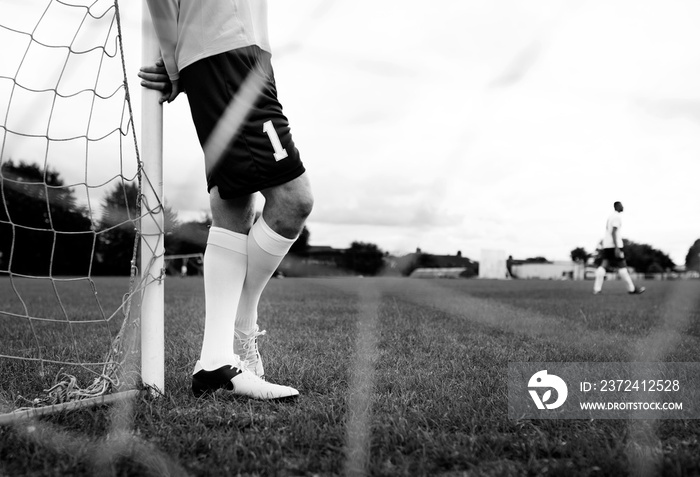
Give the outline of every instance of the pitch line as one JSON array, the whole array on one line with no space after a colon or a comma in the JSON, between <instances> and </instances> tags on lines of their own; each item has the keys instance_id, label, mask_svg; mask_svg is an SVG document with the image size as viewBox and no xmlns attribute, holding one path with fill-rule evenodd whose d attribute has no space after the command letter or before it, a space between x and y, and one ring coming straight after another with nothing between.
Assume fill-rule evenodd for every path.
<instances>
[{"instance_id":1,"label":"pitch line","mask_svg":"<svg viewBox=\"0 0 700 477\"><path fill-rule=\"evenodd\" d=\"M346 427L345 459L344 476L360 476L367 475L370 461L371 435L371 418L375 379L375 368L378 351L378 309L381 296L379 290L370 283L362 283L358 293L359 310L357 325L357 335L349 382L348 397L348 415Z\"/></svg>"},{"instance_id":2,"label":"pitch line","mask_svg":"<svg viewBox=\"0 0 700 477\"><path fill-rule=\"evenodd\" d=\"M647 337L642 338L636 343L635 352L631 360L633 362L663 362L668 353L673 351L681 340L684 333L692 323L689 314L684 310L692 310L700 298L697 294L686 289L676 288L666 301L662 313L663 319ZM629 436L625 451L631 466L631 474L644 477L656 475L663 461L663 453L661 441L657 435L658 421L654 420L643 421L638 419L631 419L628 424Z\"/></svg>"}]
</instances>

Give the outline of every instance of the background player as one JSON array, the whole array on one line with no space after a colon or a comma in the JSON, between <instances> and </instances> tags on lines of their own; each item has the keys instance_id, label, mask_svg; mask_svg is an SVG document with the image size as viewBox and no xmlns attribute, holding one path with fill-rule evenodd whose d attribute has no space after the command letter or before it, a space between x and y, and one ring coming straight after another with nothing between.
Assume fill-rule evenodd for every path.
<instances>
[{"instance_id":1,"label":"background player","mask_svg":"<svg viewBox=\"0 0 700 477\"><path fill-rule=\"evenodd\" d=\"M617 270L620 275L627 285L629 294L640 294L646 291L644 287L636 288L628 271L623 249L623 242L620 231L622 223L621 218L621 214L624 208L621 202L618 201L614 203L614 211L609 217L606 224L606 232L603 240L602 261L600 265L596 270L594 288L594 294L601 293L604 280L607 271Z\"/></svg>"},{"instance_id":2,"label":"background player","mask_svg":"<svg viewBox=\"0 0 700 477\"><path fill-rule=\"evenodd\" d=\"M264 399L283 398L298 395L298 391L290 387L277 385L263 381L264 370L257 346L257 337L261 335L257 322L258 303L263 289L301 231L313 205L310 184L292 138L287 119L278 100L267 31L267 1L260 0L147 0L160 46L163 61L143 67L139 73L143 86L164 92L160 102L172 101L185 89L200 144L204 147L227 107L250 74L257 74L263 78L262 90L249 109L244 123L230 143L220 161L205 155L206 171L212 218L204 261L205 303L205 325L201 354L193 372L192 389L196 396L222 387L238 394ZM254 224L254 194L259 191L265 199L262 215Z\"/></svg>"}]
</instances>

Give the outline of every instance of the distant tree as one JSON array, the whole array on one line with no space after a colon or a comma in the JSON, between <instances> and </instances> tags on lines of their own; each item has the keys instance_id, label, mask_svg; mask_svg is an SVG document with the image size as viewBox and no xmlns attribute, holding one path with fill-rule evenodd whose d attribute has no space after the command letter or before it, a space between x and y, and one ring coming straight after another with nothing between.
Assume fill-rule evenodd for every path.
<instances>
[{"instance_id":1,"label":"distant tree","mask_svg":"<svg viewBox=\"0 0 700 477\"><path fill-rule=\"evenodd\" d=\"M290 249L290 253L296 255L305 255L308 251L309 246L310 232L308 228L304 226L299 236Z\"/></svg>"},{"instance_id":2,"label":"distant tree","mask_svg":"<svg viewBox=\"0 0 700 477\"><path fill-rule=\"evenodd\" d=\"M654 248L648 244L632 242L631 240L623 239L625 257L627 264L638 272L645 273L650 273L649 268L655 263L664 271L672 270L675 266L674 262L663 252Z\"/></svg>"},{"instance_id":3,"label":"distant tree","mask_svg":"<svg viewBox=\"0 0 700 477\"><path fill-rule=\"evenodd\" d=\"M537 257L528 258L524 260L524 263L550 263L546 258L541 256L537 256Z\"/></svg>"},{"instance_id":4,"label":"distant tree","mask_svg":"<svg viewBox=\"0 0 700 477\"><path fill-rule=\"evenodd\" d=\"M689 249L685 259L685 265L687 270L691 270L700 271L700 238L693 243Z\"/></svg>"},{"instance_id":5,"label":"distant tree","mask_svg":"<svg viewBox=\"0 0 700 477\"><path fill-rule=\"evenodd\" d=\"M469 278L478 277L479 273L479 263L477 262L473 262L470 267L466 267L465 271L460 274L460 277L467 278Z\"/></svg>"},{"instance_id":6,"label":"distant tree","mask_svg":"<svg viewBox=\"0 0 700 477\"><path fill-rule=\"evenodd\" d=\"M417 253L411 253L401 257L397 258L396 263L396 268L402 276L406 276L410 275L418 266L417 266L419 254Z\"/></svg>"},{"instance_id":7,"label":"distant tree","mask_svg":"<svg viewBox=\"0 0 700 477\"><path fill-rule=\"evenodd\" d=\"M646 273L655 274L664 272L664 268L658 263L654 262L647 268Z\"/></svg>"},{"instance_id":8,"label":"distant tree","mask_svg":"<svg viewBox=\"0 0 700 477\"><path fill-rule=\"evenodd\" d=\"M97 258L96 273L107 275L130 275L131 266L138 223L139 212L137 207L138 203L139 185L133 181L128 183L119 183L103 198L102 215L99 226L100 233L97 248ZM175 230L179 224L176 213L169 206L164 206L164 245L167 251L172 245Z\"/></svg>"},{"instance_id":9,"label":"distant tree","mask_svg":"<svg viewBox=\"0 0 700 477\"><path fill-rule=\"evenodd\" d=\"M573 249L570 254L572 261L585 264L592 255L585 250L585 249L581 247L576 247L578 248Z\"/></svg>"},{"instance_id":10,"label":"distant tree","mask_svg":"<svg viewBox=\"0 0 700 477\"><path fill-rule=\"evenodd\" d=\"M206 246L210 227L212 222L211 217L207 216L203 220L180 223L173 231L170 242L166 246L166 250L167 254L189 254L204 253Z\"/></svg>"},{"instance_id":11,"label":"distant tree","mask_svg":"<svg viewBox=\"0 0 700 477\"><path fill-rule=\"evenodd\" d=\"M354 271L363 275L375 275L384 267L384 254L380 248L375 244L362 242L352 242L351 246L344 252L341 260L343 268Z\"/></svg>"},{"instance_id":12,"label":"distant tree","mask_svg":"<svg viewBox=\"0 0 700 477\"><path fill-rule=\"evenodd\" d=\"M208 236L212 221L211 216L206 216L202 220L196 221L191 221L182 223L176 222L171 232L166 235L165 250L166 256L171 255L184 255L203 254L206 248ZM181 275L183 264L186 268L187 274L192 275L201 274L202 270L203 262L199 257L196 258L191 257L165 261L166 273L173 275Z\"/></svg>"},{"instance_id":13,"label":"distant tree","mask_svg":"<svg viewBox=\"0 0 700 477\"><path fill-rule=\"evenodd\" d=\"M92 230L92 225L85 208L78 205L72 188L66 187L58 172L22 162L16 164L11 159L0 166L1 193L0 198L0 253L3 257L0 266L4 270L33 275L85 275L89 270L95 235Z\"/></svg>"},{"instance_id":14,"label":"distant tree","mask_svg":"<svg viewBox=\"0 0 700 477\"><path fill-rule=\"evenodd\" d=\"M96 272L101 274L112 275L129 275L131 263L134 252L137 225L136 221L137 215L138 184L132 183L123 184L119 183L103 198L102 209L102 215L99 226L100 233L99 237Z\"/></svg>"}]
</instances>

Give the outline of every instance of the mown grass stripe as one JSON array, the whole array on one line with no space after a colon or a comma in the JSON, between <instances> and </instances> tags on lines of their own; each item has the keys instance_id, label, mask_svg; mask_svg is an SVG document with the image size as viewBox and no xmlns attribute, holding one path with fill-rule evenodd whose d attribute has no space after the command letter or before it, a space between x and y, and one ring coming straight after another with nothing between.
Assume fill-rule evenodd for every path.
<instances>
[{"instance_id":1,"label":"mown grass stripe","mask_svg":"<svg viewBox=\"0 0 700 477\"><path fill-rule=\"evenodd\" d=\"M356 339L354 353L352 360L348 393L348 413L346 431L345 456L345 476L357 476L368 475L370 459L372 407L375 381L375 367L377 358L378 326L378 310L381 297L377 287L361 286L358 295L358 310Z\"/></svg>"}]
</instances>

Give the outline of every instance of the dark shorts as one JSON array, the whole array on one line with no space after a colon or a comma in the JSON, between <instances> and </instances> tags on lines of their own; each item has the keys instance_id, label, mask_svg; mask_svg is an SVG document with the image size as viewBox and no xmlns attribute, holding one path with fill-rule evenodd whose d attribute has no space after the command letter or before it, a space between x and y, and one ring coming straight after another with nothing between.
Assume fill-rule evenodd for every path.
<instances>
[{"instance_id":1,"label":"dark shorts","mask_svg":"<svg viewBox=\"0 0 700 477\"><path fill-rule=\"evenodd\" d=\"M181 80L186 91L193 120L200 143L204 147L216 125L250 73L257 69L264 77L262 90L254 103L247 106L248 113L241 129L226 136L229 142L220 160L215 162L211 157L205 157L208 191L217 185L220 196L225 199L243 196L271 187L286 183L302 175L305 170L293 141L288 121L277 98L277 92L271 62L271 54L255 46L234 50L200 60L181 70Z\"/></svg>"},{"instance_id":2,"label":"dark shorts","mask_svg":"<svg viewBox=\"0 0 700 477\"><path fill-rule=\"evenodd\" d=\"M619 250L623 253L623 258L616 257L614 248L605 248L602 252L602 258L604 266L606 261L607 263L606 268L615 269L628 267L627 266L624 256L623 248Z\"/></svg>"}]
</instances>

